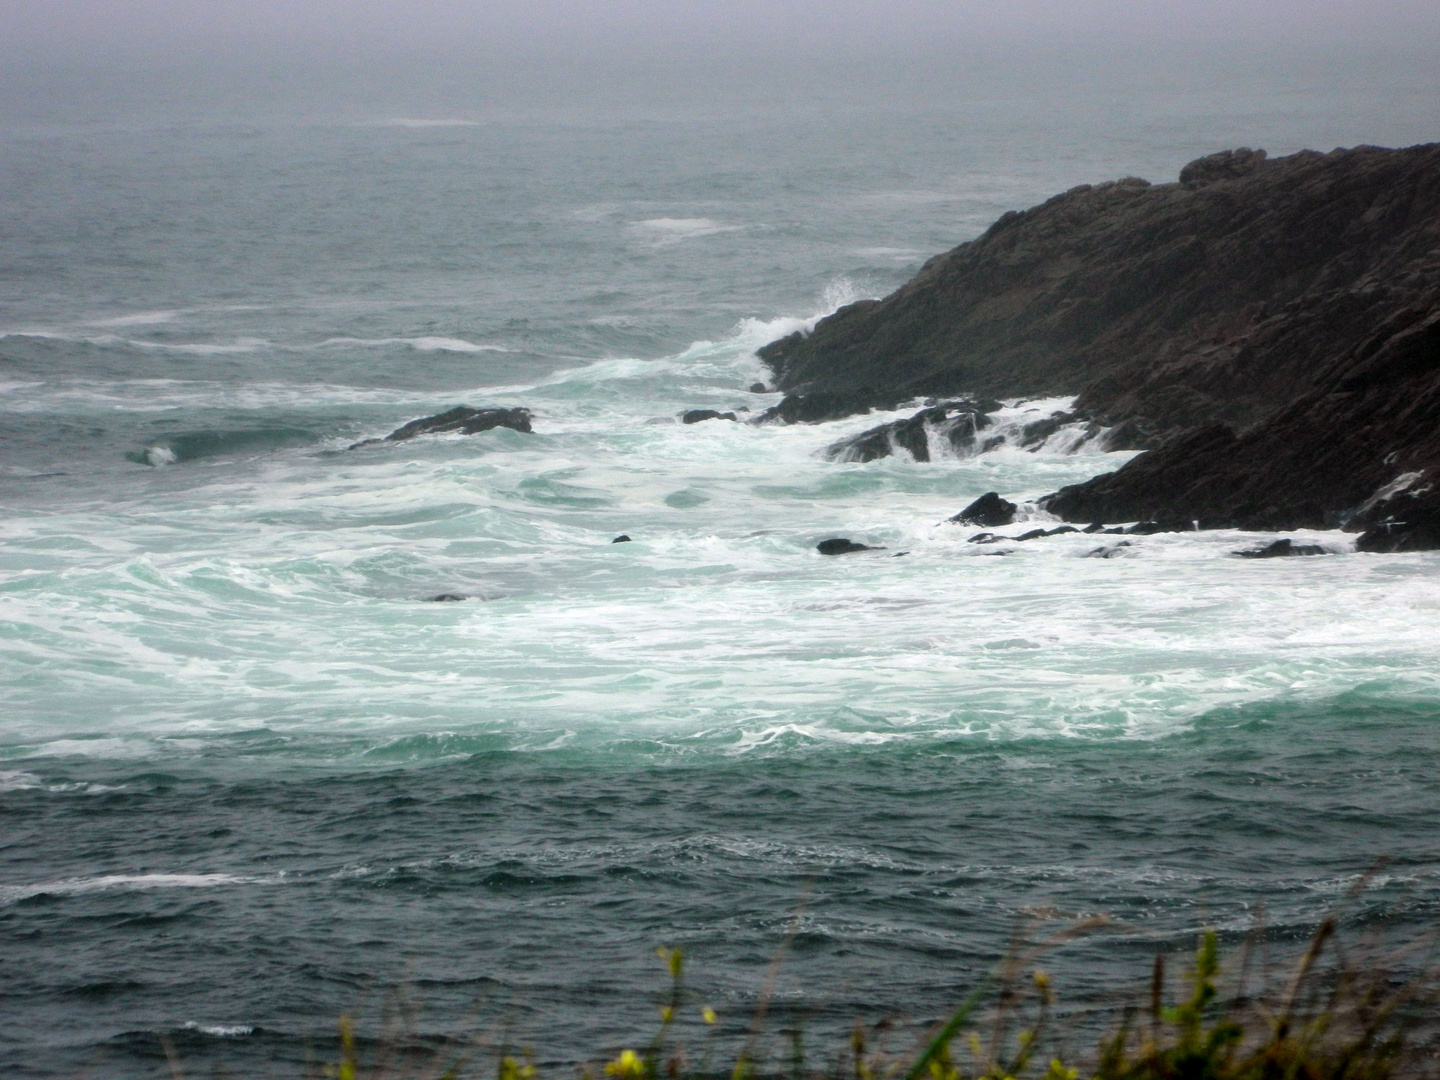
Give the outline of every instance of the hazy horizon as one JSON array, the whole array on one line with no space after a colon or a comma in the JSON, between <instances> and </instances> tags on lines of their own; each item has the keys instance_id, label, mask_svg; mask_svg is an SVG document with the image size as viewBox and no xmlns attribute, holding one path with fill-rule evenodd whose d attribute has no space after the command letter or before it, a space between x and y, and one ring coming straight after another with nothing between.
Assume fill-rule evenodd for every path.
<instances>
[{"instance_id":1,"label":"hazy horizon","mask_svg":"<svg viewBox=\"0 0 1440 1080\"><path fill-rule=\"evenodd\" d=\"M1163 3L1142 9L1120 2L990 4L910 2L657 4L648 2L443 3L435 0L358 7L329 0L294 3L46 3L18 0L0 18L0 102L11 122L121 119L136 116L363 116L406 113L481 119L496 110L552 109L723 108L732 102L794 110L1005 95L1121 97L1153 89L1218 97L1342 88L1360 94L1427 93L1438 84L1427 44L1440 35L1440 9L1407 0L1368 5L1318 4Z\"/></svg>"}]
</instances>

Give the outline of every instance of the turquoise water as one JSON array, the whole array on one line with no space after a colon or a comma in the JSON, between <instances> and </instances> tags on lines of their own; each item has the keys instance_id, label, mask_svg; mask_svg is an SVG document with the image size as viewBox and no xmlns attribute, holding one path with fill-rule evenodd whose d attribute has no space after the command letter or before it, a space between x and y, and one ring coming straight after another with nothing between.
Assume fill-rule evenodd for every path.
<instances>
[{"instance_id":1,"label":"turquoise water","mask_svg":"<svg viewBox=\"0 0 1440 1080\"><path fill-rule=\"evenodd\" d=\"M1098 559L1093 536L978 547L945 518L990 489L1022 502L1124 463L1062 434L1035 453L1008 444L979 456L834 464L821 451L886 415L789 428L677 421L685 408L758 411L774 402L753 349L857 297L883 294L1000 214L1077 184L1132 173L1163 181L1198 154L1242 142L1269 148L1434 139L1430 87L1378 97L1301 88L1263 102L1217 93L1050 103L985 99L837 117L822 110L469 120L459 117L9 127L0 139L6 226L0 238L0 687L1 1066L12 1075L156 1075L166 1034L196 1066L299 1062L340 1010L378 1008L380 988L405 982L423 996L422 1031L439 1037L481 996L558 1061L597 1051L649 1021L657 944L684 945L727 1038L737 1036L797 901L807 896L775 1013L825 1036L886 1012L928 1021L992 963L1025 910L1111 915L1116 926L1052 964L1064 998L1098 1008L1205 924L1242 934L1261 912L1281 942L1301 936L1380 855L1393 860L1349 918L1429 927L1436 901L1440 592L1436 555L1359 556L1339 533L1297 534L1334 552L1329 558L1252 562L1231 555L1261 538L1221 532L1140 537ZM352 443L459 403L531 408L535 434L501 431L348 450ZM1066 407L1058 400L1007 403L1001 433ZM814 543L844 535L885 549L827 560Z\"/></svg>"}]
</instances>

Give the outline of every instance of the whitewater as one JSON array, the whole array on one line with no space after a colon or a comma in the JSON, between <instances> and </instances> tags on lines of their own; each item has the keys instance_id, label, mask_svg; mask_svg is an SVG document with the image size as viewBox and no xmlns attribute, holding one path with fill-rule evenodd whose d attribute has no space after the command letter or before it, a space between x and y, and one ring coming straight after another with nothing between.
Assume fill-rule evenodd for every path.
<instances>
[{"instance_id":1,"label":"whitewater","mask_svg":"<svg viewBox=\"0 0 1440 1080\"><path fill-rule=\"evenodd\" d=\"M887 115L884 146L813 115L501 122L442 117L358 122L7 128L0 146L12 214L0 317L0 822L0 939L5 942L0 1066L10 1075L152 1075L167 1037L196 1067L301 1061L342 1011L376 1009L386 986L416 987L426 1037L440 1038L482 997L559 1063L648 1021L657 945L683 945L728 1038L742 1037L765 966L805 896L774 1010L823 1036L886 1013L924 1021L975 982L1028 910L1111 916L1114 928L1055 959L1064 998L1103 1009L1157 948L1183 948L1202 925L1238 936L1263 918L1280 940L1303 935L1381 855L1392 861L1348 916L1358 925L1428 926L1436 911L1440 600L1436 555L1360 555L1342 532L1288 533L1330 554L1295 560L1238 559L1274 537L1228 531L971 543L955 512L989 490L1022 504L1012 537L1049 520L1034 500L1128 461L1069 428L1025 447L1023 426L1067 410L1066 399L1005 401L985 452L838 463L826 447L925 404L813 426L749 423L778 399L754 350L852 301L896 288L929 256L1070 185L1134 173L1162 182L1194 155L1242 140L1281 153L1320 140L1419 142L1426 97L1379 132L1351 99L1300 94L1271 108L1161 101L1147 114L1044 117L1013 107ZM350 447L459 404L530 409L534 429ZM825 558L815 544L837 536L875 549ZM679 422L688 409L736 412L738 421Z\"/></svg>"}]
</instances>

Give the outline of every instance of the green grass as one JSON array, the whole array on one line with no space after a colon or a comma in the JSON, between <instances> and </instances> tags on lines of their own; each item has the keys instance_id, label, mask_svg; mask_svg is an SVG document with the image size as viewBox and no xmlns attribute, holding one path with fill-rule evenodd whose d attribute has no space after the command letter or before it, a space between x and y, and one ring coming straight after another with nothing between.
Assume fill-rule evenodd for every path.
<instances>
[{"instance_id":1,"label":"green grass","mask_svg":"<svg viewBox=\"0 0 1440 1080\"><path fill-rule=\"evenodd\" d=\"M679 948L658 950L670 978L648 1038L615 1040L626 1049L597 1056L593 1062L539 1070L532 1054L491 1036L456 1040L441 1049L417 1047L404 1009L393 1009L370 1053L360 1051L351 1019L342 1016L335 1061L316 1065L311 1075L339 1080L654 1080L1258 1080L1419 1080L1440 1072L1435 1041L1440 968L1424 964L1429 941L1390 951L1373 940L1347 950L1331 917L1322 922L1299 958L1280 970L1266 970L1262 932L1257 932L1223 956L1214 932L1201 934L1192 957L1173 977L1164 956L1157 956L1146 980L1139 972L1131 999L1104 1014L1106 1034L1082 1052L1066 1052L1073 1015L1058 1023L1057 987L1039 964L1050 951L1104 923L1102 919L1068 926L1042 940L1020 933L1006 956L942 1021L922 1030L887 1019L870 1025L858 1021L846 1043L831 1048L822 1066L807 1059L801 1031L769 1032L765 1020L785 944L777 951L750 1016L726 1018L733 1057L718 1061L717 1016L685 986L685 957ZM185 1074L172 1052L171 1065L177 1079Z\"/></svg>"}]
</instances>

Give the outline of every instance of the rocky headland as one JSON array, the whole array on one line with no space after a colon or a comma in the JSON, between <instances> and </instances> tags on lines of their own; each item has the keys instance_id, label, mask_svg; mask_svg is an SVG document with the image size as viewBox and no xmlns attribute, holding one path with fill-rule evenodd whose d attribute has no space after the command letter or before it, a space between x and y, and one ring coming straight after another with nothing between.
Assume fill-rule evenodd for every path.
<instances>
[{"instance_id":1,"label":"rocky headland","mask_svg":"<svg viewBox=\"0 0 1440 1080\"><path fill-rule=\"evenodd\" d=\"M1335 527L1366 531L1358 546L1375 551L1440 547L1440 308L1440 143L1401 149L1362 147L1270 158L1261 150L1230 150L1191 162L1173 184L1153 184L1134 178L1075 188L1027 211L1006 213L980 237L928 261L914 279L885 299L862 301L759 351L786 397L761 420L789 422L832 419L925 397L1076 396L1073 419L1090 421L1111 447L1147 450L1119 470L1049 495L1041 505L1066 521L1157 521L1173 527ZM954 401L942 407L957 436L972 439L983 426L983 412L961 410ZM901 423L870 447L921 441ZM866 458L866 447L833 447L836 458Z\"/></svg>"}]
</instances>

